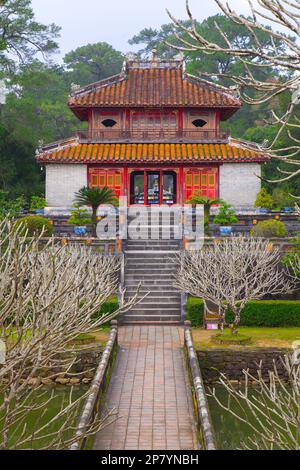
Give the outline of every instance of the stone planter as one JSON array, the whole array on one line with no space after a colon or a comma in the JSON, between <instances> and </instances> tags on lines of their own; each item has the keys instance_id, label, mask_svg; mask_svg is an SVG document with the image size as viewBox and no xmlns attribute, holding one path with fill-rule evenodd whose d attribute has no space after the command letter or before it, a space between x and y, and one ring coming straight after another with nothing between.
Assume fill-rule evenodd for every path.
<instances>
[{"instance_id":1,"label":"stone planter","mask_svg":"<svg viewBox=\"0 0 300 470\"><path fill-rule=\"evenodd\" d=\"M85 226L78 226L74 227L74 234L78 236L83 236L87 234L87 227Z\"/></svg>"}]
</instances>

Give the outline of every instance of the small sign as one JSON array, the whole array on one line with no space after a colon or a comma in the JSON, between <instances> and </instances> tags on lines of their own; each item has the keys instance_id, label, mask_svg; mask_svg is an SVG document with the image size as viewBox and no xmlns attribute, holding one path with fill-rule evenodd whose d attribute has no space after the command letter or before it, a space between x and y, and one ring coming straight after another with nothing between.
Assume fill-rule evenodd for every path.
<instances>
[{"instance_id":1,"label":"small sign","mask_svg":"<svg viewBox=\"0 0 300 470\"><path fill-rule=\"evenodd\" d=\"M214 323L208 323L207 326L207 330L218 330L218 324Z\"/></svg>"}]
</instances>

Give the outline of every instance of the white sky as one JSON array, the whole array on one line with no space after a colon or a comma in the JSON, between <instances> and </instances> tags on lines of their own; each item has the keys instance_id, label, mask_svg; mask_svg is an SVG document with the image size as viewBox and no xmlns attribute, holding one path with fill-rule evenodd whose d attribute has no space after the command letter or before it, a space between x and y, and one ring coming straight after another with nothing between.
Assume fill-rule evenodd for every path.
<instances>
[{"instance_id":1,"label":"white sky","mask_svg":"<svg viewBox=\"0 0 300 470\"><path fill-rule=\"evenodd\" d=\"M32 0L32 4L37 20L46 24L53 22L62 27L60 46L62 56L75 48L89 43L106 42L112 45L117 49L125 53L134 48L128 44L128 40L145 27L157 27L170 21L165 10L167 7L177 18L186 19L185 0L55 0ZM195 17L200 20L217 13L219 11L213 0L190 0L190 5ZM245 11L245 0L230 0L230 4L236 7L237 11Z\"/></svg>"}]
</instances>

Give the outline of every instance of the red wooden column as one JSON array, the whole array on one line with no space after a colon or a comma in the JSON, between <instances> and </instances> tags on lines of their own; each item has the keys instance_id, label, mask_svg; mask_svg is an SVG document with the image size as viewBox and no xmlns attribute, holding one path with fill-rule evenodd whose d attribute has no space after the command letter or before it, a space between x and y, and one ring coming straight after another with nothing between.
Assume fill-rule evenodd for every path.
<instances>
[{"instance_id":1,"label":"red wooden column","mask_svg":"<svg viewBox=\"0 0 300 470\"><path fill-rule=\"evenodd\" d=\"M178 203L182 205L183 205L185 201L183 200L184 198L184 172L183 167L179 167L178 180Z\"/></svg>"},{"instance_id":2,"label":"red wooden column","mask_svg":"<svg viewBox=\"0 0 300 470\"><path fill-rule=\"evenodd\" d=\"M127 197L127 204L129 204L128 198L129 198L128 178L128 169L129 168L125 167L123 173L123 186L121 194L125 197Z\"/></svg>"}]
</instances>

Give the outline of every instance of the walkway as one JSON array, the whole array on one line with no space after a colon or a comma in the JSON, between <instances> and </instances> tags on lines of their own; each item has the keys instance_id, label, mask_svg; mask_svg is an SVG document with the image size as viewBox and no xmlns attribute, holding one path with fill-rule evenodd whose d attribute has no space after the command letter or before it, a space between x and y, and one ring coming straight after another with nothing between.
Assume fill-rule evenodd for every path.
<instances>
[{"instance_id":1,"label":"walkway","mask_svg":"<svg viewBox=\"0 0 300 470\"><path fill-rule=\"evenodd\" d=\"M98 450L193 450L198 448L189 383L185 367L182 348L183 336L183 329L175 326L134 326L120 327L119 338L120 349L107 395L107 409L115 409L119 418L113 423L98 433L95 439L94 448Z\"/></svg>"}]
</instances>

